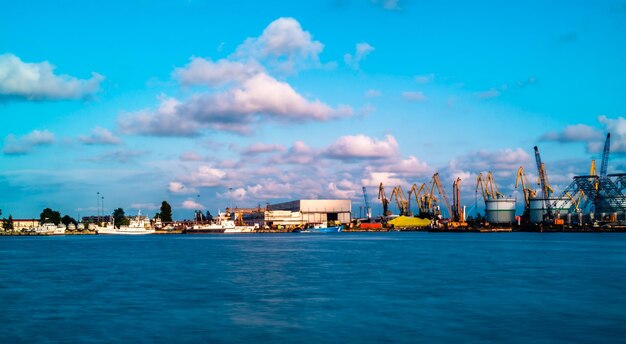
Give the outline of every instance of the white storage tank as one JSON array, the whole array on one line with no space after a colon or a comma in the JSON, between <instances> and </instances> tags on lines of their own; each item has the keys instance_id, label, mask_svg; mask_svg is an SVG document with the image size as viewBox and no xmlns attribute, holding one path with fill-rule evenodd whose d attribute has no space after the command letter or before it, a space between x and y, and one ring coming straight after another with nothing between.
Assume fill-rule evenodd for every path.
<instances>
[{"instance_id":1,"label":"white storage tank","mask_svg":"<svg viewBox=\"0 0 626 344\"><path fill-rule=\"evenodd\" d=\"M547 199L541 198L532 198L529 205L530 215L530 223L539 223L543 221L545 213L547 215L547 209L548 201L552 208L552 212L554 216L558 216L563 217L570 212L570 208L572 207L572 201L568 198L551 198Z\"/></svg>"},{"instance_id":2,"label":"white storage tank","mask_svg":"<svg viewBox=\"0 0 626 344\"><path fill-rule=\"evenodd\" d=\"M486 200L486 218L489 223L498 224L513 223L515 220L515 216L516 200L513 198L502 198L492 199L490 198Z\"/></svg>"}]
</instances>

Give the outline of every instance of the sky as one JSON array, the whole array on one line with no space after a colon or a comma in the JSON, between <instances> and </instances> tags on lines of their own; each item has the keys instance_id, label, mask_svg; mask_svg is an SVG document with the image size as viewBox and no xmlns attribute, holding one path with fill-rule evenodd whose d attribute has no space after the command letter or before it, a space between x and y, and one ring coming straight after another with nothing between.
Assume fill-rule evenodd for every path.
<instances>
[{"instance_id":1,"label":"sky","mask_svg":"<svg viewBox=\"0 0 626 344\"><path fill-rule=\"evenodd\" d=\"M128 213L154 214L164 199L172 205L175 219L192 218L194 209L217 211L228 206L249 207L302 198L351 198L355 215L363 204L362 186L366 187L375 215L383 208L376 198L381 181L389 194L394 186L427 183L437 171L450 196L453 179L462 178L462 204L476 212L476 177L491 170L502 193L521 199L524 195L514 187L517 168L522 165L533 184L537 178L533 146L538 145L554 189L563 190L575 175L588 174L591 160L599 158L607 131L612 136L609 174L626 171L626 1L448 1L426 0L218 1L139 1L4 1L0 17L0 210L17 218L36 217L47 206L74 217L95 214L98 205L107 213L120 206Z\"/></svg>"}]
</instances>

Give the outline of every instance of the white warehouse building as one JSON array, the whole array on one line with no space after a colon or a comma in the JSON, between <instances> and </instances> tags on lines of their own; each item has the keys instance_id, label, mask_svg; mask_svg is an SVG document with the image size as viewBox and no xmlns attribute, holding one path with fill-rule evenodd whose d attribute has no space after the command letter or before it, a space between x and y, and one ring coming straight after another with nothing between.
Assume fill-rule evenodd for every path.
<instances>
[{"instance_id":1,"label":"white warehouse building","mask_svg":"<svg viewBox=\"0 0 626 344\"><path fill-rule=\"evenodd\" d=\"M328 221L338 221L344 224L348 224L351 219L351 200L299 200L269 205L265 215L265 223L270 226L294 226L318 223L324 223Z\"/></svg>"}]
</instances>

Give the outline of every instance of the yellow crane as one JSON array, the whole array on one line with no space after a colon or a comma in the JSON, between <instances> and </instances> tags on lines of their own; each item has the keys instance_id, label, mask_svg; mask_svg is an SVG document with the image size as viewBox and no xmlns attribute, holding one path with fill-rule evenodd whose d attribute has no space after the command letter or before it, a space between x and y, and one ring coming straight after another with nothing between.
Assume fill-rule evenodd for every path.
<instances>
[{"instance_id":1,"label":"yellow crane","mask_svg":"<svg viewBox=\"0 0 626 344\"><path fill-rule=\"evenodd\" d=\"M448 213L451 217L453 216L448 198L445 192L445 190L442 186L440 181L438 172L434 174L432 178L431 187L429 195L430 201L434 200L435 198L434 192L436 187L439 194L443 199Z\"/></svg>"},{"instance_id":2,"label":"yellow crane","mask_svg":"<svg viewBox=\"0 0 626 344\"><path fill-rule=\"evenodd\" d=\"M379 191L378 198L379 199L381 200L383 208L383 216L385 216L390 215L390 211L389 213L388 208L389 201L386 196L385 193L383 185L383 183L381 182L379 187Z\"/></svg>"},{"instance_id":3,"label":"yellow crane","mask_svg":"<svg viewBox=\"0 0 626 344\"><path fill-rule=\"evenodd\" d=\"M411 188L408 193L408 214L412 216L411 207L411 202L412 196L414 197L417 205L418 210L418 214L420 213L422 208L423 208L421 195L424 190L427 184L423 183L418 189L417 184L413 184Z\"/></svg>"},{"instance_id":4,"label":"yellow crane","mask_svg":"<svg viewBox=\"0 0 626 344\"><path fill-rule=\"evenodd\" d=\"M408 201L406 200L404 192L401 186L396 186L392 191L390 198L390 201L393 201L395 199L400 215L406 215L408 211L407 210Z\"/></svg>"},{"instance_id":5,"label":"yellow crane","mask_svg":"<svg viewBox=\"0 0 626 344\"><path fill-rule=\"evenodd\" d=\"M525 205L525 209L529 209L530 205L530 199L536 197L537 194L536 191L530 188L524 170L522 166L518 168L515 186L516 190L520 184L521 184L524 195Z\"/></svg>"},{"instance_id":6,"label":"yellow crane","mask_svg":"<svg viewBox=\"0 0 626 344\"><path fill-rule=\"evenodd\" d=\"M465 216L464 209L462 209L461 204L460 197L461 179L457 178L453 183L452 188L453 186L453 200L451 220L449 224L450 227L454 228L467 227L467 223L465 221Z\"/></svg>"}]
</instances>

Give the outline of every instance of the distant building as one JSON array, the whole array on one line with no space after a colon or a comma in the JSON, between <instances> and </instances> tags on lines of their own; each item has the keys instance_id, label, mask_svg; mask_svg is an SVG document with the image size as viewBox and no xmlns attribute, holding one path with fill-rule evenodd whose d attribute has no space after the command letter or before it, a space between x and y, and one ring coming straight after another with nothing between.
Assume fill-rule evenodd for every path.
<instances>
[{"instance_id":1,"label":"distant building","mask_svg":"<svg viewBox=\"0 0 626 344\"><path fill-rule=\"evenodd\" d=\"M280 226L291 227L310 224L324 223L328 221L338 221L343 224L348 224L351 219L351 200L328 200L299 200L269 205L265 215L265 224L269 226Z\"/></svg>"},{"instance_id":2,"label":"distant building","mask_svg":"<svg viewBox=\"0 0 626 344\"><path fill-rule=\"evenodd\" d=\"M14 232L15 231L19 231L36 228L40 225L39 219L13 219Z\"/></svg>"}]
</instances>

